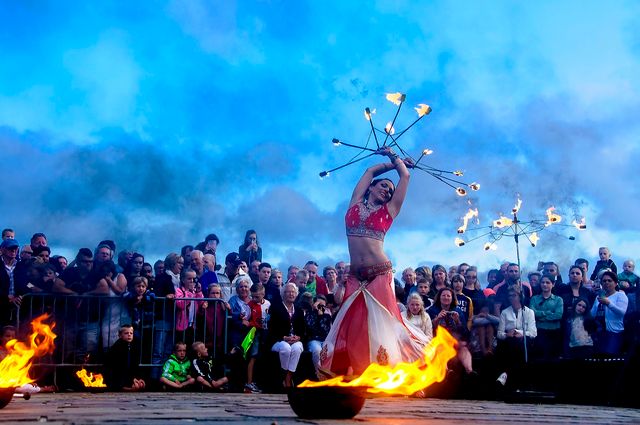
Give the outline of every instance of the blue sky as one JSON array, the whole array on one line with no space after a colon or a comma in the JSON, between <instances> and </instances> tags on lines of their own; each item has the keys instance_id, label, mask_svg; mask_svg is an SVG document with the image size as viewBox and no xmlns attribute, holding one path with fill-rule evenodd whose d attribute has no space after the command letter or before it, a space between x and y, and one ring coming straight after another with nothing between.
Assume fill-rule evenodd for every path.
<instances>
[{"instance_id":1,"label":"blue sky","mask_svg":"<svg viewBox=\"0 0 640 425\"><path fill-rule=\"evenodd\" d=\"M537 248L522 247L523 264L532 266L539 260L556 260L565 268L580 255L595 260L599 245L610 245L616 261L639 257L637 165L640 161L640 78L640 5L632 0L607 3L592 1L529 2L509 1L427 2L403 1L340 2L270 1L189 1L133 2L5 2L0 13L0 145L6 184L0 194L2 226L15 228L22 243L34 231L46 232L55 251L71 253L81 246L93 247L100 239L114 238L119 246L143 251L153 260L214 232L222 239L221 252L236 250L247 228L256 228L264 248L265 259L281 266L313 258L324 264L348 258L342 218L353 186L371 159L320 180L317 173L341 164L356 152L330 144L333 136L359 145L366 141L369 127L361 111L370 106L379 125L391 119L396 108L384 99L385 93L401 91L408 96L395 128L401 128L415 118L409 106L427 102L434 110L402 139L403 147L416 154L425 147L435 150L427 164L443 168L464 170L467 181L479 181L483 189L463 199L425 173L414 172L408 198L385 243L397 269L420 264L472 262L486 269L516 258L513 241L501 240L496 251L484 252L482 239L457 249L452 241L470 202L479 209L481 227L510 210L520 193L523 220L543 219L547 207L554 205L567 221L585 215L589 230L579 233L567 227L543 232Z\"/></svg>"}]
</instances>

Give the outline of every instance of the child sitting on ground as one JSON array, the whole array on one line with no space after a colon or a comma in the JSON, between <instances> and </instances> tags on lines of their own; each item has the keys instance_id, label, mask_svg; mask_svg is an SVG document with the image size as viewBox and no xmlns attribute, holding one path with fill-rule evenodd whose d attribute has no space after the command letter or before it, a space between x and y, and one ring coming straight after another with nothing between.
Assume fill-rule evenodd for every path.
<instances>
[{"instance_id":1,"label":"child sitting on ground","mask_svg":"<svg viewBox=\"0 0 640 425\"><path fill-rule=\"evenodd\" d=\"M173 353L165 363L162 370L162 376L160 377L160 381L164 386L166 390L182 390L189 389L196 381L189 373L191 364L187 358L187 345L183 342L179 342L175 344Z\"/></svg>"},{"instance_id":2,"label":"child sitting on ground","mask_svg":"<svg viewBox=\"0 0 640 425\"><path fill-rule=\"evenodd\" d=\"M110 347L105 364L105 372L106 383L109 388L114 391L141 391L145 389L146 385L145 381L140 378L139 364L140 358L140 353L138 345L134 340L134 332L133 325L122 325L119 331L119 339Z\"/></svg>"},{"instance_id":3,"label":"child sitting on ground","mask_svg":"<svg viewBox=\"0 0 640 425\"><path fill-rule=\"evenodd\" d=\"M265 342L268 319L268 314L271 303L265 299L265 289L262 284L256 283L251 286L250 290L252 299L248 304L251 309L251 315L249 321L250 326L256 328L254 339L248 351L249 361L247 367L247 383L244 390L247 393L260 393L262 392L253 380L254 371L256 360L260 353L261 344Z\"/></svg>"},{"instance_id":4,"label":"child sitting on ground","mask_svg":"<svg viewBox=\"0 0 640 425\"><path fill-rule=\"evenodd\" d=\"M213 361L209 355L208 350L204 343L200 341L193 342L192 348L196 357L193 359L192 364L196 381L201 385L203 390L207 390L222 389L224 385L228 382L228 378L224 377L220 378L215 378L215 371Z\"/></svg>"}]
</instances>

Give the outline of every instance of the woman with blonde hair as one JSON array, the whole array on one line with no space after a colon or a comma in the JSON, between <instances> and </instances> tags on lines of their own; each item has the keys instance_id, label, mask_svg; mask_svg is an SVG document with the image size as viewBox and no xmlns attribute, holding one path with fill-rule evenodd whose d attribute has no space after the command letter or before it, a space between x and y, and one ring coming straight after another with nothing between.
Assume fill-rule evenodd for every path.
<instances>
[{"instance_id":1,"label":"woman with blonde hair","mask_svg":"<svg viewBox=\"0 0 640 425\"><path fill-rule=\"evenodd\" d=\"M420 329L427 337L429 342L433 337L433 326L430 317L425 311L423 299L418 293L411 293L407 299L406 306L408 310L401 312L402 317L408 326L414 326Z\"/></svg>"}]
</instances>

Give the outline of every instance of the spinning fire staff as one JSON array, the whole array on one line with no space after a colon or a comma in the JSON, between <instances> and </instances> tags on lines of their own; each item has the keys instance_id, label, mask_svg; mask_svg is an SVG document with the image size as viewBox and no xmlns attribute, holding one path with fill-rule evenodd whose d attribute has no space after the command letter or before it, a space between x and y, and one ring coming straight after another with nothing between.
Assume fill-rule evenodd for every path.
<instances>
[{"instance_id":1,"label":"spinning fire staff","mask_svg":"<svg viewBox=\"0 0 640 425\"><path fill-rule=\"evenodd\" d=\"M469 221L475 218L477 221L478 213L478 209L470 209L463 218L463 225L458 228L457 232L460 236L468 231L475 231L486 230L486 232L474 237L465 240L460 237L455 238L455 244L459 247L488 235L489 241L484 244L484 250L494 250L497 248L496 243L504 237L513 237L516 246L517 262L520 267L520 256L519 243L521 235L526 238L533 248L536 246L540 238L538 234L548 229L552 226L574 227L580 230L585 230L587 226L584 218L579 222L575 220L571 225L561 224L562 218L559 214L555 213L555 207L551 207L546 210L547 221L541 220L521 221L517 215L523 202L519 198L516 204L511 211L512 218L501 215L498 219L494 220L491 226L467 229ZM568 238L575 241L575 237L571 236Z\"/></svg>"},{"instance_id":2,"label":"spinning fire staff","mask_svg":"<svg viewBox=\"0 0 640 425\"><path fill-rule=\"evenodd\" d=\"M367 107L364 111L364 115L370 126L370 131L365 145L361 146L345 142L336 138L332 139L332 143L336 146L344 146L360 150L359 152L343 165L319 173L321 178L327 177L331 173L363 160L375 154L380 148L396 148L406 157L411 159L413 163L410 168L421 170L454 189L459 196L465 196L468 192L467 188L471 190L476 191L480 189L480 183L467 183L457 178L464 176L462 171L450 171L437 168L423 163L426 156L433 154L433 149L423 149L420 156L416 158L407 153L397 141L411 128L432 111L431 107L423 103L414 108L417 113L418 117L403 130L396 134L394 126L398 117L403 104L406 99L406 95L401 93L388 93L385 99L398 106L392 121L388 122L384 129L376 128L373 121L373 115L377 112ZM369 146L372 136L376 144L375 149ZM385 135L381 142L377 135Z\"/></svg>"}]
</instances>

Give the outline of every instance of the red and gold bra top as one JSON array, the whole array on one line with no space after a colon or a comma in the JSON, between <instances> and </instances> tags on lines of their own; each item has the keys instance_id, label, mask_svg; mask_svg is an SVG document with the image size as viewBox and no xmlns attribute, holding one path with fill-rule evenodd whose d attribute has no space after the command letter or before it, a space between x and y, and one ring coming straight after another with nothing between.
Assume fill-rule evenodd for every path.
<instances>
[{"instance_id":1,"label":"red and gold bra top","mask_svg":"<svg viewBox=\"0 0 640 425\"><path fill-rule=\"evenodd\" d=\"M359 202L350 207L345 215L346 233L347 236L366 237L378 240L384 240L384 236L391 226L393 220L387 208L387 203L377 208L370 208L362 202Z\"/></svg>"}]
</instances>

